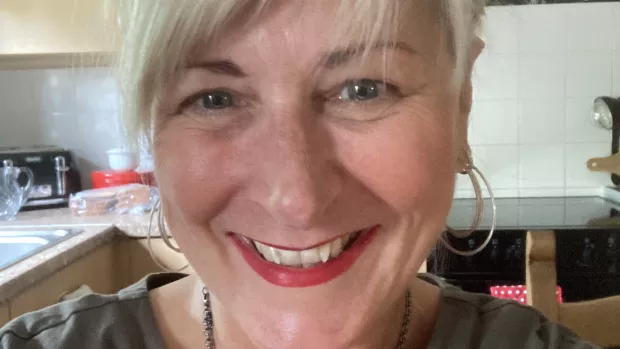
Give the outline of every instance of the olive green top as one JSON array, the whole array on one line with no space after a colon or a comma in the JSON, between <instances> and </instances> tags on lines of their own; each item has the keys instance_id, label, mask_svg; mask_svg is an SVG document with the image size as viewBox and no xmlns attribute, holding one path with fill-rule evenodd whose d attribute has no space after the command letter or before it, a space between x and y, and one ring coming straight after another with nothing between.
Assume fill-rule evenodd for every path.
<instances>
[{"instance_id":1,"label":"olive green top","mask_svg":"<svg viewBox=\"0 0 620 349\"><path fill-rule=\"evenodd\" d=\"M115 295L89 295L79 299L62 303L15 319L0 329L0 349L40 349L73 348L106 349L164 349L165 345L157 325L149 298L148 291L186 277L182 274L163 273L151 275ZM442 288L439 313L433 334L428 349L514 349L521 348L594 349L599 347L581 340L573 333L560 325L550 322L534 309L515 302L497 299L487 295L467 293L445 283L433 275L425 274L419 277Z\"/></svg>"}]
</instances>

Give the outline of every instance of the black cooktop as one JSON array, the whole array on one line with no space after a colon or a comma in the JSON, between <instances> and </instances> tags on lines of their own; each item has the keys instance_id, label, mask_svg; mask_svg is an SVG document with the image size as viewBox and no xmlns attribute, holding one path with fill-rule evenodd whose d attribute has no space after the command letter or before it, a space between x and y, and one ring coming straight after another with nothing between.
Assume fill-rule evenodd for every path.
<instances>
[{"instance_id":1,"label":"black cooktop","mask_svg":"<svg viewBox=\"0 0 620 349\"><path fill-rule=\"evenodd\" d=\"M620 228L620 205L599 197L559 197L557 198L506 198L496 199L497 215L497 223L496 228L500 230L564 229L568 230L594 228L605 228L616 229ZM449 226L455 229L468 229L471 225L475 211L475 199L456 199L454 203L447 221ZM491 225L491 205L490 200L485 200L485 212L480 229L488 229Z\"/></svg>"}]
</instances>

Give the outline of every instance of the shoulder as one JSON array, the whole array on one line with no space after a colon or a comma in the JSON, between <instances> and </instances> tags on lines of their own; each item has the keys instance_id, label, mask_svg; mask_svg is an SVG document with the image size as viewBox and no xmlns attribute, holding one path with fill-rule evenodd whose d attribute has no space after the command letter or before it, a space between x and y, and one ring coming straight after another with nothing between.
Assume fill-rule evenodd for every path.
<instances>
[{"instance_id":1,"label":"shoulder","mask_svg":"<svg viewBox=\"0 0 620 349\"><path fill-rule=\"evenodd\" d=\"M0 329L0 349L87 348L158 348L160 345L146 345L149 340L159 344L159 335L149 299L149 284L163 280L172 282L178 279L177 275L153 275L114 295L89 295L76 300L63 302L45 309L18 317Z\"/></svg>"},{"instance_id":2,"label":"shoulder","mask_svg":"<svg viewBox=\"0 0 620 349\"><path fill-rule=\"evenodd\" d=\"M497 299L488 295L469 293L448 285L441 284L442 296L434 334L430 348L465 348L488 349L514 349L518 348L539 349L555 348L560 349L599 349L596 345L582 340L570 330L556 323L550 321L535 309L513 301Z\"/></svg>"},{"instance_id":3,"label":"shoulder","mask_svg":"<svg viewBox=\"0 0 620 349\"><path fill-rule=\"evenodd\" d=\"M136 326L139 322L139 318L148 305L148 299L135 293L132 297L121 297L117 295L89 295L73 301L64 302L42 310L24 315L13 320L0 330L0 349L32 349L85 347L98 348L90 343L96 343L102 340L118 341L119 339L113 329L119 326ZM103 348L109 347L102 342Z\"/></svg>"}]
</instances>

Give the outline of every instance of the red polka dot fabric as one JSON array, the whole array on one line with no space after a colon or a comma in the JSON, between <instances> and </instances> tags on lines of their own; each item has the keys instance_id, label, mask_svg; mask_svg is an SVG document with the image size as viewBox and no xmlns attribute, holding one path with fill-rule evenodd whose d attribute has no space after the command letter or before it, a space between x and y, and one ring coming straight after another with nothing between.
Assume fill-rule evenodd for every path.
<instances>
[{"instance_id":1,"label":"red polka dot fabric","mask_svg":"<svg viewBox=\"0 0 620 349\"><path fill-rule=\"evenodd\" d=\"M502 299L511 299L523 304L527 304L527 289L525 285L505 285L503 286L494 286L490 287L490 294L495 297ZM562 294L562 290L560 286L557 286L556 293L558 304L563 302Z\"/></svg>"}]
</instances>

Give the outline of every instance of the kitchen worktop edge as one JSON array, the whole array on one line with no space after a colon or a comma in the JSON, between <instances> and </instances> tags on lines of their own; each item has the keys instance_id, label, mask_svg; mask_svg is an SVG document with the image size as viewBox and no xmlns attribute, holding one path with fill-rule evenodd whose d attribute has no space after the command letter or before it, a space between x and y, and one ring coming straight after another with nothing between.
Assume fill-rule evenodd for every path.
<instances>
[{"instance_id":1,"label":"kitchen worktop edge","mask_svg":"<svg viewBox=\"0 0 620 349\"><path fill-rule=\"evenodd\" d=\"M97 248L120 237L131 238L146 238L149 230L149 216L108 216L86 217L73 217L68 209L53 209L51 210L22 212L13 220L0 222L0 230L5 231L34 230L63 229L76 229L82 231L74 236L0 271L0 305L6 303L27 289L90 253ZM151 236L160 237L156 223L152 228Z\"/></svg>"}]
</instances>

